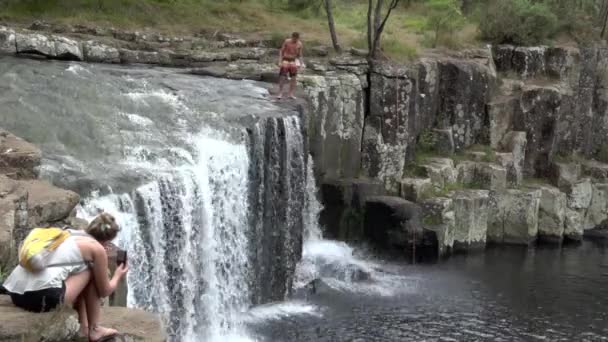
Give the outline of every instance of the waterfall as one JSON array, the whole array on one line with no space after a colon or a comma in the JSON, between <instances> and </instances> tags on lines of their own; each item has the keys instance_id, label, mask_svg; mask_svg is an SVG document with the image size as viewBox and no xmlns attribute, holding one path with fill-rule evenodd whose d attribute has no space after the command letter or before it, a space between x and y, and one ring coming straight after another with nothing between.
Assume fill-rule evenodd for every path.
<instances>
[{"instance_id":1,"label":"waterfall","mask_svg":"<svg viewBox=\"0 0 608 342\"><path fill-rule=\"evenodd\" d=\"M242 315L256 304L285 299L291 290L296 266L301 254L303 222L309 219L303 207L310 205L304 191L307 175L303 136L298 117L261 119L240 144L216 137L217 133L207 130L193 140L192 146L197 154L191 158L182 158L193 162L158 173L155 180L138 187L130 193L95 196L86 200L79 211L82 218L92 219L101 209L114 214L122 229L116 241L119 246L128 250L130 265L128 276L128 305L158 312L163 315L167 331L172 341L217 341L240 340L247 335Z\"/></svg>"}]
</instances>

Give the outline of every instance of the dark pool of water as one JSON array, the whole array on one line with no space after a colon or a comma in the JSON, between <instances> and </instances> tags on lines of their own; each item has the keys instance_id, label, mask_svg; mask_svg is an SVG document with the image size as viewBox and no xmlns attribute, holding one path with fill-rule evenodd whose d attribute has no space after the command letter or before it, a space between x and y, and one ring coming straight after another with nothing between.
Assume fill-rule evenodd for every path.
<instances>
[{"instance_id":1,"label":"dark pool of water","mask_svg":"<svg viewBox=\"0 0 608 342\"><path fill-rule=\"evenodd\" d=\"M321 316L293 316L265 323L256 329L268 341L528 341L608 341L608 248L588 241L579 246L567 246L560 249L538 248L533 249L506 247L488 249L484 254L456 256L437 264L387 266L387 270L404 275L402 292L388 296L343 292L320 294L308 300L324 309Z\"/></svg>"}]
</instances>

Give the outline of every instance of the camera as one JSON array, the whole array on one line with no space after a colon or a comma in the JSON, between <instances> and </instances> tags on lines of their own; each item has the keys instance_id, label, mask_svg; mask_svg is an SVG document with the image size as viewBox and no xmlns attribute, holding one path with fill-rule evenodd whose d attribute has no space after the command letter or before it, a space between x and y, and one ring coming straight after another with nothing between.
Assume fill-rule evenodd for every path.
<instances>
[{"instance_id":1,"label":"camera","mask_svg":"<svg viewBox=\"0 0 608 342\"><path fill-rule=\"evenodd\" d=\"M116 262L117 266L122 264L126 264L127 260L127 251L119 249L116 252Z\"/></svg>"}]
</instances>

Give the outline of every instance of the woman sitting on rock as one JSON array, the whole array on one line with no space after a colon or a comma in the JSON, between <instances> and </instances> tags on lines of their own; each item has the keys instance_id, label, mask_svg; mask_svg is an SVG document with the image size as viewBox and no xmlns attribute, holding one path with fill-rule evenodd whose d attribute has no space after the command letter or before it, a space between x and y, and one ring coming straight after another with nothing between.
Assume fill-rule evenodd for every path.
<instances>
[{"instance_id":1,"label":"woman sitting on rock","mask_svg":"<svg viewBox=\"0 0 608 342\"><path fill-rule=\"evenodd\" d=\"M114 292L122 278L126 275L128 269L125 264L121 264L116 270L111 280L108 275L108 256L104 245L114 239L120 230L113 216L106 213L102 213L92 221L84 232L75 231L49 255L48 266L41 271L33 273L21 266L17 266L4 283L4 287L9 293L14 304L29 311L38 312L46 312L54 309L63 303L73 307L78 311L80 326L80 335L92 341L103 341L118 334L116 330L103 327L99 325L101 299L108 296Z\"/></svg>"}]
</instances>

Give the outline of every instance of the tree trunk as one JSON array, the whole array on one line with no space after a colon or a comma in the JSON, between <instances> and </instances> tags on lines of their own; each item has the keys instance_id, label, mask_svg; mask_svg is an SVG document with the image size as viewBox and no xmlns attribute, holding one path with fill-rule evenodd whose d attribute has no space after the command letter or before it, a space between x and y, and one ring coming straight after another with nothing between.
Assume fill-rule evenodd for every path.
<instances>
[{"instance_id":1,"label":"tree trunk","mask_svg":"<svg viewBox=\"0 0 608 342\"><path fill-rule=\"evenodd\" d=\"M368 25L367 30L368 30L367 34L368 42L368 51L370 58L371 56L371 51L374 39L374 31L372 23L372 18L373 0L368 0L367 24Z\"/></svg>"},{"instance_id":2,"label":"tree trunk","mask_svg":"<svg viewBox=\"0 0 608 342\"><path fill-rule=\"evenodd\" d=\"M392 10L396 8L400 0L392 0L389 6L386 14L382 20L382 10L383 0L378 0L378 3L376 5L374 23L375 24L373 32L374 32L372 42L370 45L369 58L374 60L377 56L380 45L380 39L386 24L391 14ZM370 18L370 14L368 11L368 30L369 28ZM370 9L371 12L371 6Z\"/></svg>"},{"instance_id":3,"label":"tree trunk","mask_svg":"<svg viewBox=\"0 0 608 342\"><path fill-rule=\"evenodd\" d=\"M332 41L332 45L333 45L335 51L339 53L341 52L341 48L339 44L337 35L335 27L334 19L332 9L332 1L330 0L325 0L325 7L328 20L328 24Z\"/></svg>"}]
</instances>

